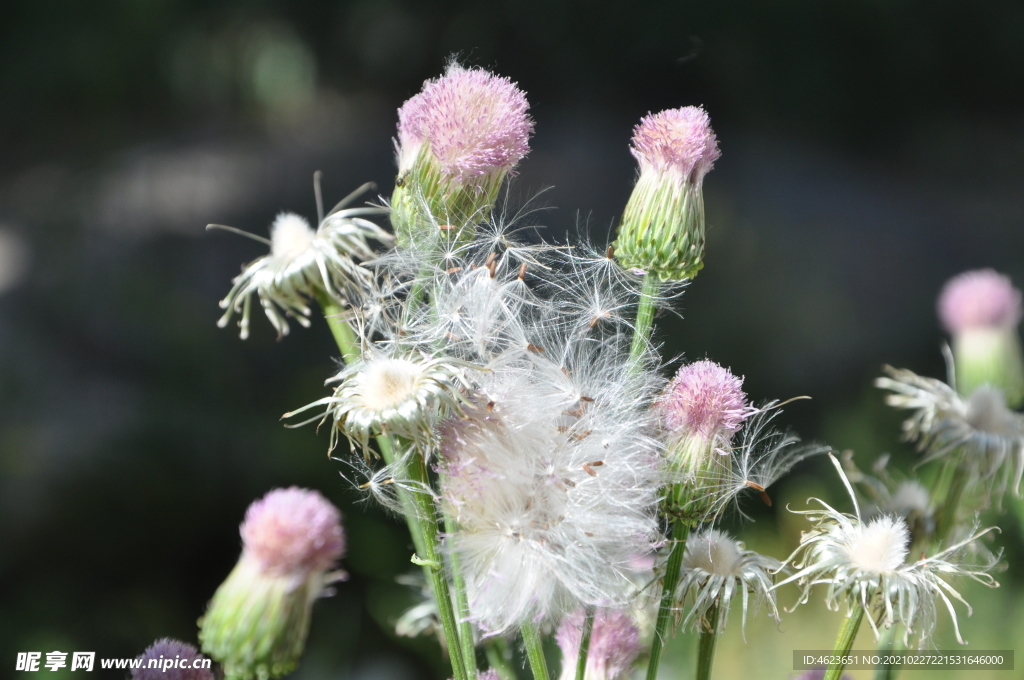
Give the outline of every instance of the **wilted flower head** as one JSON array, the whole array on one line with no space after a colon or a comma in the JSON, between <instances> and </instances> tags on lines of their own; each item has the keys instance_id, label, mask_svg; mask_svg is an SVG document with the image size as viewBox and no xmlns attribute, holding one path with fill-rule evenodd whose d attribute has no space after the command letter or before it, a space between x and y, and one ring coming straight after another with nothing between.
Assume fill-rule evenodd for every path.
<instances>
[{"instance_id":1,"label":"wilted flower head","mask_svg":"<svg viewBox=\"0 0 1024 680\"><path fill-rule=\"evenodd\" d=\"M210 667L210 660L204 657L191 645L168 638L159 639L137 658L141 662L140 667L131 670L131 680L214 680L214 675Z\"/></svg>"},{"instance_id":2,"label":"wilted flower head","mask_svg":"<svg viewBox=\"0 0 1024 680\"><path fill-rule=\"evenodd\" d=\"M316 492L293 487L272 491L250 506L240 530L243 541L243 552L235 568L213 596L206 615L200 622L200 638L204 650L222 664L227 678L243 680L278 677L292 671L302 653L309 625L312 603L324 594L326 584L343 576L327 573L344 552L344 538L337 509Z\"/></svg>"},{"instance_id":3,"label":"wilted flower head","mask_svg":"<svg viewBox=\"0 0 1024 680\"><path fill-rule=\"evenodd\" d=\"M454 228L457 233L486 217L495 201L503 179L528 152L528 141L533 129L525 94L511 81L479 68L465 68L452 62L443 77L425 82L422 91L405 102L399 111L397 148L399 177L392 200L396 233L406 240L411 231L442 227Z\"/></svg>"},{"instance_id":4,"label":"wilted flower head","mask_svg":"<svg viewBox=\"0 0 1024 680\"><path fill-rule=\"evenodd\" d=\"M752 594L754 609L764 604L773 618L778 621L779 617L772 588L772 579L769 572L780 568L781 564L775 559L745 550L742 544L721 531L710 529L690 536L685 547L680 579L676 593L676 604L679 612L687 611L682 626L692 625L695 630L721 633L726 627L731 599L737 595L742 595L742 625L744 628ZM711 612L716 606L718 610L716 623L712 624Z\"/></svg>"},{"instance_id":5,"label":"wilted flower head","mask_svg":"<svg viewBox=\"0 0 1024 680\"><path fill-rule=\"evenodd\" d=\"M965 576L990 587L998 585L988 573L993 564L977 567L961 564L959 557L967 545L992 529L974 533L966 539L932 555L908 562L910 533L904 520L898 517L882 515L866 522L860 518L858 506L856 515L844 515L818 499L813 499L821 505L821 510L792 511L807 516L814 524L811 530L803 533L800 545L787 560L797 571L775 587L797 580L804 588L798 604L806 603L813 585L826 584L826 605L836 611L845 600L848 617L856 607L863 607L876 637L880 635L879 625L887 628L898 622L905 626L904 643L914 634L922 646L934 631L937 615L936 601L941 600L951 616L958 641L963 644L951 598L964 603L970 615L970 607L947 579L956 576ZM852 490L844 474L843 478L852 496Z\"/></svg>"},{"instance_id":6,"label":"wilted flower head","mask_svg":"<svg viewBox=\"0 0 1024 680\"><path fill-rule=\"evenodd\" d=\"M629 677L629 672L643 648L638 628L633 619L626 611L599 608L594 613L585 673L586 680L615 680ZM576 676L576 669L586 615L581 609L564 617L556 633L556 640L562 652L562 666L560 680L573 680Z\"/></svg>"},{"instance_id":7,"label":"wilted flower head","mask_svg":"<svg viewBox=\"0 0 1024 680\"><path fill-rule=\"evenodd\" d=\"M908 370L885 367L888 377L876 379L875 385L894 392L886 397L886 403L897 408L909 409L913 411L902 427L906 439L916 441L919 449L925 452L923 462L947 456L955 456L963 474L971 474L986 493L1001 497L1009 486L1018 495L1021 478L1024 473L1024 417L1008 408L1003 393L996 388L985 386L978 388L966 400L945 382L919 376Z\"/></svg>"},{"instance_id":8,"label":"wilted flower head","mask_svg":"<svg viewBox=\"0 0 1024 680\"><path fill-rule=\"evenodd\" d=\"M438 418L450 413L459 413L464 399L460 391L469 386L463 374L472 365L442 355L434 358L416 354L390 355L369 350L360 359L347 366L326 383L340 383L332 395L284 415L289 417L318 406L328 407L322 418L333 420L336 428L362 449L366 456L370 455L368 441L371 435L386 434L401 436L424 444L432 439L432 428ZM336 431L332 430L331 449L336 443Z\"/></svg>"},{"instance_id":9,"label":"wilted flower head","mask_svg":"<svg viewBox=\"0 0 1024 680\"><path fill-rule=\"evenodd\" d=\"M648 271L662 281L692 279L702 267L705 233L702 180L721 154L706 113L699 107L684 107L645 116L635 128L631 151L640 164L640 176L625 209L615 245L616 257L624 267Z\"/></svg>"},{"instance_id":10,"label":"wilted flower head","mask_svg":"<svg viewBox=\"0 0 1024 680\"><path fill-rule=\"evenodd\" d=\"M280 337L289 334L289 316L308 328L310 313L309 303L319 292L345 302L359 302L372 281L372 273L359 263L374 257L368 239L389 243L393 238L363 216L385 213L384 209L372 207L336 209L323 220L315 231L304 218L293 213L280 213L271 226L269 240L250 235L270 246L270 253L251 262L233 282L233 287L219 305L226 311L217 324L224 328L234 314L240 314L239 326L242 339L248 338L252 295L257 295L264 312Z\"/></svg>"},{"instance_id":11,"label":"wilted flower head","mask_svg":"<svg viewBox=\"0 0 1024 680\"><path fill-rule=\"evenodd\" d=\"M956 371L956 387L961 394L969 396L979 387L986 384L1003 390L1008 404L1016 408L1024 402L1024 358L1016 328L1024 313L1021 291L1013 287L1009 278L990 269L965 272L951 279L944 287L938 302L939 314L943 323L952 336Z\"/></svg>"}]
</instances>

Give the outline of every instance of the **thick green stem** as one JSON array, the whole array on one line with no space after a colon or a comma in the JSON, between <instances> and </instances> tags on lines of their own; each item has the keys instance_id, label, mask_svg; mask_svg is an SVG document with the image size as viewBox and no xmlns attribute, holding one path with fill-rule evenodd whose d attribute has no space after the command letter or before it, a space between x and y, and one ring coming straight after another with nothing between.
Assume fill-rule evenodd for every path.
<instances>
[{"instance_id":1,"label":"thick green stem","mask_svg":"<svg viewBox=\"0 0 1024 680\"><path fill-rule=\"evenodd\" d=\"M639 300L630 355L630 363L635 369L639 367L639 363L650 340L652 331L655 308L655 298L657 291L657 282L652 274L648 273L644 275L643 284Z\"/></svg>"},{"instance_id":2,"label":"thick green stem","mask_svg":"<svg viewBox=\"0 0 1024 680\"><path fill-rule=\"evenodd\" d=\"M332 334L346 364L350 363L361 356L361 345L355 333L349 324L341 318L344 310L323 291L318 291L317 298Z\"/></svg>"},{"instance_id":3,"label":"thick green stem","mask_svg":"<svg viewBox=\"0 0 1024 680\"><path fill-rule=\"evenodd\" d=\"M846 657L851 649L865 613L864 607L857 606L850 616L845 618L837 636L833 653L834 657ZM829 665L823 680L840 680L845 663L834 663Z\"/></svg>"},{"instance_id":4,"label":"thick green stem","mask_svg":"<svg viewBox=\"0 0 1024 680\"><path fill-rule=\"evenodd\" d=\"M447 577L445 573L438 535L438 524L433 499L430 495L424 492L413 493L417 509L416 517L424 546L424 554L419 555L420 561L429 566L427 570L438 607L443 633L448 649L455 680L470 680L464 660ZM411 477L427 488L428 482L425 462L421 455L415 455L410 466Z\"/></svg>"},{"instance_id":5,"label":"thick green stem","mask_svg":"<svg viewBox=\"0 0 1024 680\"><path fill-rule=\"evenodd\" d=\"M720 604L717 600L710 608L707 620L705 622L706 628L702 629L699 635L699 642L696 675L696 680L710 680L713 661L718 634L717 630L720 611Z\"/></svg>"},{"instance_id":6,"label":"thick green stem","mask_svg":"<svg viewBox=\"0 0 1024 680\"><path fill-rule=\"evenodd\" d=\"M590 643L593 630L595 613L593 608L588 607L585 614L581 639L576 668L575 680L584 680L586 669Z\"/></svg>"},{"instance_id":7,"label":"thick green stem","mask_svg":"<svg viewBox=\"0 0 1024 680\"><path fill-rule=\"evenodd\" d=\"M455 680L470 680L464 660L464 654L454 617L448 583L443 568L443 558L440 553L437 530L438 526L432 498L427 493L413 493L400 488L398 494L418 559L431 586L439 611L444 635L449 651ZM347 365L361 356L361 346L349 324L339 317L343 310L328 296L321 292L317 297L336 342ZM391 465L395 463L394 443L390 436L380 435L375 438L385 463ZM399 471L409 473L426 488L429 484L422 455L415 454L411 469Z\"/></svg>"},{"instance_id":8,"label":"thick green stem","mask_svg":"<svg viewBox=\"0 0 1024 680\"><path fill-rule=\"evenodd\" d=\"M947 493L937 518L936 527L936 537L938 544L942 545L946 542L956 524L956 517L963 494L972 476L958 467L954 473Z\"/></svg>"},{"instance_id":9,"label":"thick green stem","mask_svg":"<svg viewBox=\"0 0 1024 680\"><path fill-rule=\"evenodd\" d=\"M535 680L550 680L549 674L543 648L543 644L538 631L536 624L529 622L521 625L521 633L531 669Z\"/></svg>"},{"instance_id":10,"label":"thick green stem","mask_svg":"<svg viewBox=\"0 0 1024 680\"><path fill-rule=\"evenodd\" d=\"M663 580L663 592L657 616L649 663L646 676L647 680L655 680L667 634L675 597L675 590L678 583L685 546L690 530L690 526L686 521L676 520L673 524L671 537L672 542Z\"/></svg>"},{"instance_id":11,"label":"thick green stem","mask_svg":"<svg viewBox=\"0 0 1024 680\"><path fill-rule=\"evenodd\" d=\"M877 648L879 656L886 657L892 656L893 652L898 652L902 650L902 644L896 629L902 624L894 624L883 630ZM891 664L887 664L883 663L878 665L875 671L874 680L895 680L898 673L899 667Z\"/></svg>"},{"instance_id":12,"label":"thick green stem","mask_svg":"<svg viewBox=\"0 0 1024 680\"><path fill-rule=\"evenodd\" d=\"M517 675L511 664L511 654L507 643L504 639L498 638L493 638L485 645L485 652L490 668L496 671L501 680L517 680Z\"/></svg>"},{"instance_id":13,"label":"thick green stem","mask_svg":"<svg viewBox=\"0 0 1024 680\"><path fill-rule=\"evenodd\" d=\"M468 673L471 678L475 678L477 673L476 654L472 624L469 620L469 608L464 577L462 575L460 560L457 553L453 552L449 556L449 564L452 574L452 584L454 588L455 601L462 657ZM457 523L445 512L444 519L445 532L449 535L453 535L457 529Z\"/></svg>"}]
</instances>

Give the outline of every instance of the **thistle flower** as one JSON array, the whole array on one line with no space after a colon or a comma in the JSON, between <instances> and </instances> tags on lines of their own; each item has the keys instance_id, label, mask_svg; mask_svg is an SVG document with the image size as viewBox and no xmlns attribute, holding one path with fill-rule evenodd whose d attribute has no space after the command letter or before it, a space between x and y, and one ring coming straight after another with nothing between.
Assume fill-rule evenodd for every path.
<instances>
[{"instance_id":1,"label":"thistle flower","mask_svg":"<svg viewBox=\"0 0 1024 680\"><path fill-rule=\"evenodd\" d=\"M267 317L277 332L279 338L289 333L288 317L292 317L305 327L309 326L310 308L308 302L320 292L349 303L358 302L372 281L372 273L358 263L374 256L368 239L390 244L392 237L363 216L387 213L383 208L367 207L342 209L343 204L360 192L355 192L322 220L315 232L303 217L285 212L278 215L270 228L270 240L239 231L270 246L270 253L249 263L233 281L233 287L220 303L225 312L218 322L218 327L225 327L233 315L240 314L239 327L242 340L248 337L252 296L256 294Z\"/></svg>"},{"instance_id":2,"label":"thistle flower","mask_svg":"<svg viewBox=\"0 0 1024 680\"><path fill-rule=\"evenodd\" d=\"M654 512L659 468L655 442L645 432L651 425L641 403L622 390L632 389L622 354L594 355L589 347L584 355L563 357L564 363L550 360L563 349L551 342L540 352L498 365L480 377L479 392L486 405L441 425L439 462L444 504L460 528L449 540L449 549L457 553L465 575L471 619L492 635L529 621L549 621L581 606L623 606L636 595L630 577L632 556L649 552L657 536Z\"/></svg>"},{"instance_id":3,"label":"thistle flower","mask_svg":"<svg viewBox=\"0 0 1024 680\"><path fill-rule=\"evenodd\" d=\"M849 480L863 490L871 503L865 513L868 520L880 515L893 515L903 518L911 534L910 546L913 553L913 547L927 544L934 536L936 528L935 509L930 491L915 479L896 479L887 471L888 455L881 456L872 466L874 474L867 474L859 470L853 462L853 451L847 451L842 454L843 468Z\"/></svg>"},{"instance_id":4,"label":"thistle flower","mask_svg":"<svg viewBox=\"0 0 1024 680\"><path fill-rule=\"evenodd\" d=\"M680 579L676 592L677 606L683 611L687 600L693 601L681 625L692 625L694 629L721 634L726 627L731 600L738 594L742 594L742 625L744 629L750 602L750 594L754 595L753 608L765 605L773 619L779 621L770 571L776 571L782 566L778 560L745 550L742 543L715 529L710 529L690 536L685 547ZM718 611L716 620L711 614L716 607Z\"/></svg>"},{"instance_id":5,"label":"thistle flower","mask_svg":"<svg viewBox=\"0 0 1024 680\"><path fill-rule=\"evenodd\" d=\"M629 672L643 648L638 628L630 615L623 610L597 609L594 614L593 624L584 677L588 680L616 680L629 677ZM585 614L581 609L566 616L562 621L555 636L562 653L562 660L560 680L573 680L576 676L576 670L585 619Z\"/></svg>"},{"instance_id":6,"label":"thistle flower","mask_svg":"<svg viewBox=\"0 0 1024 680\"><path fill-rule=\"evenodd\" d=\"M1013 287L1009 278L990 269L965 272L951 279L944 287L939 297L938 306L940 318L953 339L953 353L955 358L957 387L962 395L969 396L981 385L991 385L1004 391L1007 403L1012 407L1019 407L1024 401L1024 358L1016 328L1024 314L1021 291Z\"/></svg>"},{"instance_id":7,"label":"thistle flower","mask_svg":"<svg viewBox=\"0 0 1024 680\"><path fill-rule=\"evenodd\" d=\"M139 667L131 670L131 680L214 680L214 675L210 668L210 662L191 645L168 638L159 639L137 658L140 662Z\"/></svg>"},{"instance_id":8,"label":"thistle flower","mask_svg":"<svg viewBox=\"0 0 1024 680\"><path fill-rule=\"evenodd\" d=\"M732 439L743 423L753 412L742 389L742 380L713 361L703 360L682 366L656 403L655 410L659 414L666 442L666 453L670 467L680 476L683 486L671 501L682 511L700 520L714 496L715 488L708 488L708 481L725 479L731 468ZM703 502L693 506L694 496L699 496ZM707 493L693 494L696 487L701 487Z\"/></svg>"},{"instance_id":9,"label":"thistle flower","mask_svg":"<svg viewBox=\"0 0 1024 680\"><path fill-rule=\"evenodd\" d=\"M631 152L640 164L640 175L625 209L614 248L616 257L624 267L645 270L665 282L692 279L703 266L705 228L702 181L720 155L716 139L704 110L697 107L683 107L645 116L635 128Z\"/></svg>"},{"instance_id":10,"label":"thistle flower","mask_svg":"<svg viewBox=\"0 0 1024 680\"><path fill-rule=\"evenodd\" d=\"M966 400L943 381L919 376L908 370L884 367L888 376L875 380L876 386L894 392L886 397L886 403L894 407L913 410L913 414L902 424L905 439L916 441L919 449L925 452L923 462L954 455L963 472L982 482L986 494L1001 497L1009 486L1018 496L1021 478L1024 473L1024 417L1008 409L1002 391L988 386L979 387Z\"/></svg>"},{"instance_id":11,"label":"thistle flower","mask_svg":"<svg viewBox=\"0 0 1024 680\"><path fill-rule=\"evenodd\" d=\"M348 437L354 448L359 446L367 457L371 454L368 445L371 435L384 434L397 435L425 445L432 440L432 428L438 418L450 413L460 413L464 398L460 391L470 386L462 373L473 365L443 356L432 358L415 354L390 356L370 350L333 377L327 380L327 384L340 383L333 394L282 416L287 418L315 407L327 406L322 420L332 419L337 429L332 429L330 449L335 447L338 430ZM318 417L294 426L307 424Z\"/></svg>"},{"instance_id":12,"label":"thistle flower","mask_svg":"<svg viewBox=\"0 0 1024 680\"><path fill-rule=\"evenodd\" d=\"M199 637L205 651L222 664L227 678L243 680L273 678L289 673L303 652L313 602L325 594L325 586L342 575L327 573L344 552L344 537L337 509L316 492L293 487L272 491L249 507L240 530L243 541L243 552L235 568L216 592L200 625Z\"/></svg>"},{"instance_id":13,"label":"thistle flower","mask_svg":"<svg viewBox=\"0 0 1024 680\"><path fill-rule=\"evenodd\" d=\"M450 229L457 235L471 236L473 223L486 220L504 179L529 150L528 141L533 129L525 94L511 81L479 68L466 68L452 62L443 77L425 82L422 91L404 103L400 110L396 146L399 175L391 201L395 231L406 245L419 232L441 228Z\"/></svg>"},{"instance_id":14,"label":"thistle flower","mask_svg":"<svg viewBox=\"0 0 1024 680\"><path fill-rule=\"evenodd\" d=\"M861 520L858 507L856 515L844 515L818 499L813 499L823 506L821 510L792 511L807 516L814 524L811 530L803 533L800 545L786 562L798 570L775 587L797 580L804 587L798 605L807 602L813 585L826 584L826 605L833 610L838 610L842 600L846 602L848 618L856 607L863 607L868 614L867 618L877 638L881 627L889 628L896 623L905 624L904 645L914 634L922 647L933 632L937 616L936 600L940 600L950 613L957 639L962 644L956 613L951 598L965 604L970 615L971 608L949 581L950 577L965 576L991 588L998 585L988 573L993 565L967 566L958 558L967 545L993 529L985 529L928 557L908 563L910 533L903 518L883 515L866 522Z\"/></svg>"}]
</instances>

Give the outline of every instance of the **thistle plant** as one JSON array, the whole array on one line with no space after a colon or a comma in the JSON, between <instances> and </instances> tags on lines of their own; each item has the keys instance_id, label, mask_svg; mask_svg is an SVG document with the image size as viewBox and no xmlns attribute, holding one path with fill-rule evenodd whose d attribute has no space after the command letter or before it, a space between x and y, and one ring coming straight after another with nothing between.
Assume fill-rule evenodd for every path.
<instances>
[{"instance_id":1,"label":"thistle plant","mask_svg":"<svg viewBox=\"0 0 1024 680\"><path fill-rule=\"evenodd\" d=\"M745 636L747 616L765 613L778 623L777 587L796 581L803 586L799 602L808 602L811 586L825 583L827 607L848 606L847 643L866 612L875 631L900 624L922 644L932 634L939 602L956 618L952 600L965 601L949 580L960 575L991 586L994 558L973 566L965 557L989 530L957 519L946 532L937 490L908 477L901 485L857 472L855 483L876 493L874 515L844 514L825 503L804 512L813 525L787 562L751 551L721 527L728 519L748 519L743 502L772 504L773 485L804 459L829 450L775 427L783 403L751 404L740 377L710 359L682 363L672 380L653 337L654 307L668 307L705 264L703 180L721 154L706 111L690 106L648 115L635 127L631 149L641 169L613 243L547 244L538 237L529 206L517 213L502 192L525 156L534 125L524 92L508 78L453 63L398 110L397 177L389 200L354 208L345 200L312 228L301 216L283 212L271 227L270 253L247 265L223 301L222 326L235 316L247 338L254 295L280 337L294 320L309 327L317 303L338 345L343 365L323 368L327 395L311 385L307 403L283 405L289 427L318 422L328 430L329 449L353 487L403 517L409 529L425 598L397 622L400 634L438 633L454 680L515 680L517 645L535 680L551 679L543 642L552 632L562 652L560 680L625 680L647 653L647 680L656 679L663 648L677 630L698 635L697 677L710 678L715 645L736 606ZM302 653L314 603L341 574L332 570L345 549L339 514L319 493L294 488L272 492L251 507L242 526L243 554L201 619L199 641L228 678L273 678L292 671ZM931 460L951 460L997 496L1020 483L1024 441L1010 383L999 383L979 355L980 322L1009 349L1020 300L1004 290L999 309L955 314L954 348L979 384L968 391L893 369L879 384L892 392L890 404L915 410L905 429ZM909 551L912 525L920 530L921 560ZM393 235L369 218L388 217ZM1008 366L1012 352L990 351Z\"/></svg>"}]
</instances>

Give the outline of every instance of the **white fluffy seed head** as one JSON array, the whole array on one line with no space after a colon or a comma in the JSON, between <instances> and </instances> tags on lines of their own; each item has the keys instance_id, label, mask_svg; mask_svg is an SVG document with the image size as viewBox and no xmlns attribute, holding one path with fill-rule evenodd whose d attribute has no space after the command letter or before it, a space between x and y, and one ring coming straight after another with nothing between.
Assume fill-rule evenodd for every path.
<instances>
[{"instance_id":1,"label":"white fluffy seed head","mask_svg":"<svg viewBox=\"0 0 1024 680\"><path fill-rule=\"evenodd\" d=\"M271 245L271 253L272 257L288 261L292 260L306 252L311 246L315 236L315 232L305 218L293 213L280 213L270 227Z\"/></svg>"},{"instance_id":2,"label":"white fluffy seed head","mask_svg":"<svg viewBox=\"0 0 1024 680\"><path fill-rule=\"evenodd\" d=\"M687 542L682 565L687 569L700 569L710 574L725 576L732 575L742 556L742 551L740 545L721 531L713 529L690 538Z\"/></svg>"},{"instance_id":3,"label":"white fluffy seed head","mask_svg":"<svg viewBox=\"0 0 1024 680\"><path fill-rule=\"evenodd\" d=\"M883 515L872 520L865 524L858 524L851 527L841 544L846 556L853 565L862 571L874 574L890 573L902 566L909 550L909 531L904 520L897 517Z\"/></svg>"},{"instance_id":4,"label":"white fluffy seed head","mask_svg":"<svg viewBox=\"0 0 1024 680\"><path fill-rule=\"evenodd\" d=\"M991 434L1002 435L1012 434L1015 420L1014 415L1007 406L1003 391L993 387L983 385L975 390L967 400L966 422L975 429Z\"/></svg>"},{"instance_id":5,"label":"white fluffy seed head","mask_svg":"<svg viewBox=\"0 0 1024 680\"><path fill-rule=\"evenodd\" d=\"M908 480L899 484L893 493L890 505L893 511L905 516L913 512L926 513L930 506L930 496L928 490L921 484L914 480Z\"/></svg>"},{"instance_id":6,"label":"white fluffy seed head","mask_svg":"<svg viewBox=\"0 0 1024 680\"><path fill-rule=\"evenodd\" d=\"M370 361L365 367L359 378L362 390L362 403L367 409L379 411L394 407L403 402L414 397L423 374L422 367L406 359L386 357Z\"/></svg>"}]
</instances>

